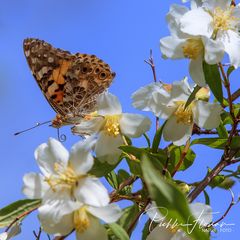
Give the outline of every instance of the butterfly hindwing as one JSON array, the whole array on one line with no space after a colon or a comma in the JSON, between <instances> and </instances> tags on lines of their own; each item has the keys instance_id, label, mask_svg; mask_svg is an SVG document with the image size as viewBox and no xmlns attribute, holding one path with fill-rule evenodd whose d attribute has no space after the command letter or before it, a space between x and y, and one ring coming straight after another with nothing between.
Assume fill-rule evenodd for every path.
<instances>
[{"instance_id":1,"label":"butterfly hindwing","mask_svg":"<svg viewBox=\"0 0 240 240\"><path fill-rule=\"evenodd\" d=\"M72 119L76 119L77 117L81 117L95 110L96 102L96 97L107 89L110 85L115 75L111 70L108 64L107 64L94 55L82 54L70 54L70 52L55 48L44 41L30 38L24 40L24 52L31 70L40 88L50 104L57 113L65 121L65 124L72 123Z\"/></svg>"}]
</instances>

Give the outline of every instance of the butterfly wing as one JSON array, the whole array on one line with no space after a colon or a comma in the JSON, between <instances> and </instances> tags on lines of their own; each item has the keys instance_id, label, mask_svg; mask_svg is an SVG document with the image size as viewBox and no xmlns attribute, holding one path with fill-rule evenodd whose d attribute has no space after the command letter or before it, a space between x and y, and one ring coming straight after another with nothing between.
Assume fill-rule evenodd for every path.
<instances>
[{"instance_id":1,"label":"butterfly wing","mask_svg":"<svg viewBox=\"0 0 240 240\"><path fill-rule=\"evenodd\" d=\"M50 104L57 113L64 118L70 118L81 117L95 110L96 102L96 97L108 88L112 81L115 75L111 70L108 64L105 63L94 55L82 54L77 53L73 55L66 51L52 47L51 45L41 40L30 38L24 40L24 52L31 70L42 92Z\"/></svg>"}]
</instances>

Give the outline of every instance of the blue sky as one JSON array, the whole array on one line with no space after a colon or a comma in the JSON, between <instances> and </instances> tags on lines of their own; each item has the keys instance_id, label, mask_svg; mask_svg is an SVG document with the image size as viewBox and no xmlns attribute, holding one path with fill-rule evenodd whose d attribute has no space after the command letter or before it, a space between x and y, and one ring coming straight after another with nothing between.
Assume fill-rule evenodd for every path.
<instances>
[{"instance_id":1,"label":"blue sky","mask_svg":"<svg viewBox=\"0 0 240 240\"><path fill-rule=\"evenodd\" d=\"M23 53L22 42L24 38L33 37L45 40L57 47L74 52L94 54L108 62L117 75L109 91L119 97L125 112L140 112L132 108L130 96L133 92L152 81L151 69L143 61L148 58L150 48L152 49L157 67L157 78L169 83L175 80L179 80L188 74L188 65L186 60L174 61L161 59L159 47L159 39L169 34L165 17L171 3L180 3L180 0L154 0L150 1L124 0L119 1L103 0L71 0L67 1L59 0L40 0L36 1L26 0L9 0L1 3L0 14L0 31L1 39L0 50L1 54L0 59L0 105L1 113L0 124L1 128L0 147L1 164L0 199L0 208L18 199L24 198L21 192L22 178L25 173L38 170L33 155L34 151L39 144L47 141L49 137L56 137L56 130L46 126L37 129L17 137L12 135L15 132L33 126L35 123L53 119L55 114L43 96L31 74ZM193 147L198 154L195 164L184 174L177 174L177 178L184 178L190 181L197 181L204 177L208 166L213 167L221 157L221 152L198 146ZM228 223L235 223L236 227L231 227L231 233L220 233L216 235L216 239L235 239L240 234L239 221L240 205L233 208L229 215L224 221ZM215 189L211 192L213 211L223 213L230 203L230 193ZM23 233L15 239L33 239L32 230L37 230L39 225L35 215L27 218L23 225ZM67 148L80 139L72 136L68 126L61 131L68 136L64 144ZM138 240L143 223L141 220L132 238ZM238 85L237 71L233 75L232 89L236 89ZM239 183L234 188L235 195L239 196ZM144 141L138 140L137 144L142 145Z\"/></svg>"}]
</instances>

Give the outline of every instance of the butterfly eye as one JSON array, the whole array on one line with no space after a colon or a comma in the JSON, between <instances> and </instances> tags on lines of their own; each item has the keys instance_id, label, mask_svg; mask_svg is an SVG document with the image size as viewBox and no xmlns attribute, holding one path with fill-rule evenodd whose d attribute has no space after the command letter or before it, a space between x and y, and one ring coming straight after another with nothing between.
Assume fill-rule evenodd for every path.
<instances>
[{"instance_id":1,"label":"butterfly eye","mask_svg":"<svg viewBox=\"0 0 240 240\"><path fill-rule=\"evenodd\" d=\"M100 71L100 69L98 68L97 69L96 67L95 72L97 75Z\"/></svg>"},{"instance_id":2,"label":"butterfly eye","mask_svg":"<svg viewBox=\"0 0 240 240\"><path fill-rule=\"evenodd\" d=\"M81 70L81 71L83 74L87 73L88 69L87 67L83 67Z\"/></svg>"},{"instance_id":3,"label":"butterfly eye","mask_svg":"<svg viewBox=\"0 0 240 240\"><path fill-rule=\"evenodd\" d=\"M105 72L101 72L99 75L99 78L103 80L104 79L105 79L107 75L106 74Z\"/></svg>"}]
</instances>

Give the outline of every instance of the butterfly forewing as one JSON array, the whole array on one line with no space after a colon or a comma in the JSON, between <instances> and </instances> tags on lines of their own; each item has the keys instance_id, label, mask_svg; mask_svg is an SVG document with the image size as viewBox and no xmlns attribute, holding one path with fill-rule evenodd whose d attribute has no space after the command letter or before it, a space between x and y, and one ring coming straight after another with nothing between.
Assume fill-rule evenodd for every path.
<instances>
[{"instance_id":1,"label":"butterfly forewing","mask_svg":"<svg viewBox=\"0 0 240 240\"><path fill-rule=\"evenodd\" d=\"M40 88L50 104L61 118L64 124L74 124L76 119L83 117L85 115L95 111L96 105L96 97L108 88L112 81L115 75L107 64L94 55L82 54L70 54L69 52L54 48L49 44L44 41L30 38L24 40L24 52L31 70Z\"/></svg>"}]
</instances>

